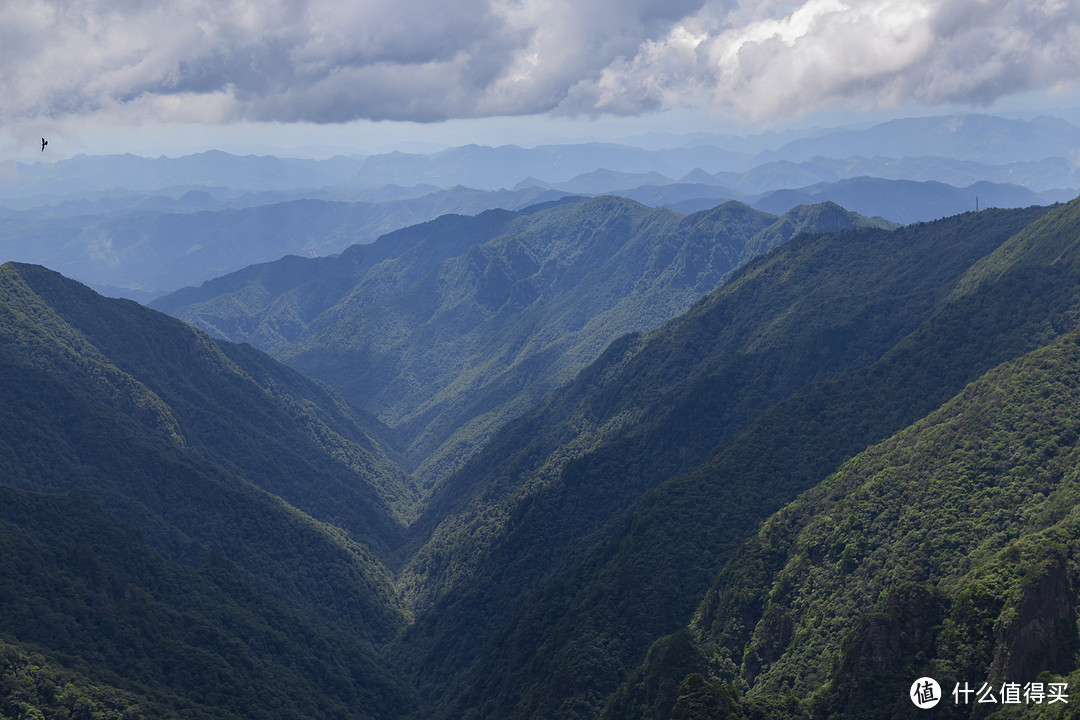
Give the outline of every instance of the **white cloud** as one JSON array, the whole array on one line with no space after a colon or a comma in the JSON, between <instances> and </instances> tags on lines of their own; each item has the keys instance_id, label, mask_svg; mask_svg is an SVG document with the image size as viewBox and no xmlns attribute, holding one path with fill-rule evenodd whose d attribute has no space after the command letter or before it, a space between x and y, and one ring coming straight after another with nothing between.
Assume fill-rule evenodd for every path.
<instances>
[{"instance_id":1,"label":"white cloud","mask_svg":"<svg viewBox=\"0 0 1080 720\"><path fill-rule=\"evenodd\" d=\"M661 41L645 43L632 60L610 65L598 80L581 82L563 106L570 111L597 109L629 113L670 101L681 94L693 99L707 92L715 109L727 115L756 119L787 118L840 102L871 109L916 102L931 105L947 103L986 104L1014 93L1075 83L1080 73L1080 4L1061 0L807 0L799 5L776 4L727 13L723 7L712 6L676 25ZM694 37L692 51L685 38Z\"/></svg>"},{"instance_id":2,"label":"white cloud","mask_svg":"<svg viewBox=\"0 0 1080 720\"><path fill-rule=\"evenodd\" d=\"M418 0L8 0L0 6L0 117L5 123L93 115L128 120L224 122L229 120L340 122L357 119L433 120L547 112L632 114L672 105L709 105L728 116L757 119L788 117L835 103L881 108L904 103L988 103L1015 92L1071 85L1080 75L1080 4L1069 0L805 0L801 2L716 0L466 0L451 3Z\"/></svg>"}]
</instances>

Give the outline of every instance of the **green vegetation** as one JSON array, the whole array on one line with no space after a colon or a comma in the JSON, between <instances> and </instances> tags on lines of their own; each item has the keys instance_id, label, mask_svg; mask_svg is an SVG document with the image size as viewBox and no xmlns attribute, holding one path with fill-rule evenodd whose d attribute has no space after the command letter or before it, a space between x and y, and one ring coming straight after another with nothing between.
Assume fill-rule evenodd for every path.
<instances>
[{"instance_id":1,"label":"green vegetation","mask_svg":"<svg viewBox=\"0 0 1080 720\"><path fill-rule=\"evenodd\" d=\"M191 705L208 717L382 717L408 709L408 694L377 659L375 645L389 640L408 619L380 554L402 529L390 498L403 490L402 475L357 418L327 392L249 348L222 345L176 321L129 302L107 300L43 268L10 264L0 267L0 499L1 632L18 643L42 649L54 664L79 669L91 684L128 689L176 711Z\"/></svg>"},{"instance_id":2,"label":"green vegetation","mask_svg":"<svg viewBox=\"0 0 1080 720\"><path fill-rule=\"evenodd\" d=\"M38 710L66 708L72 717L155 717L160 707L188 717L382 718L407 709L410 695L386 670L380 668L370 645L339 624L334 626L275 600L219 552L211 552L195 567L169 562L95 506L87 494L39 495L0 486L0 542L5 550L0 562L5 587L0 601L5 633L27 646L38 648L51 662L17 665L26 651L4 645L8 673L29 693L27 673L33 676ZM69 692L56 687L55 673L42 664L72 666L80 675ZM20 702L34 704L33 694Z\"/></svg>"},{"instance_id":3,"label":"green vegetation","mask_svg":"<svg viewBox=\"0 0 1080 720\"><path fill-rule=\"evenodd\" d=\"M181 717L166 707L135 694L104 685L93 683L77 673L60 669L49 663L40 653L32 653L0 640L0 717L4 720L34 720L48 718L85 718L89 720L136 720L154 718L171 719Z\"/></svg>"},{"instance_id":4,"label":"green vegetation","mask_svg":"<svg viewBox=\"0 0 1080 720\"><path fill-rule=\"evenodd\" d=\"M1076 467L1080 451L1080 420L1076 416L1080 336L1073 332L1049 346L992 370L926 418L844 464L835 474L774 516L728 564L693 623L717 679L745 684L748 698L763 698L790 692L828 717L899 717L917 713L905 695L913 678L928 674L949 688L966 680L1028 683L1049 674L1067 675L1076 670L1077 635L1075 591L1080 514Z\"/></svg>"},{"instance_id":5,"label":"green vegetation","mask_svg":"<svg viewBox=\"0 0 1080 720\"><path fill-rule=\"evenodd\" d=\"M884 396L917 405L853 436L823 431L803 447L795 438L806 417L799 409L764 431L766 439L792 439L793 463L776 469L755 466L776 456L752 444L733 445L728 461L739 466L727 477L702 472L650 494L649 490L692 470L733 440L761 413L806 385L858 369L878 358L930 317L968 266L1042 214L1042 210L964 216L893 232L865 231L802 237L748 266L726 286L647 339L628 338L534 412L509 427L435 495L415 528L424 531L426 517L445 517L402 574L403 589L433 603L407 634L417 667L460 668L470 656L479 658L471 686L447 714L484 716L497 706L508 717L591 717L657 636L675 631L685 621L729 551L767 515L833 469L836 462L935 407L931 399L889 390ZM959 366L958 387L982 370ZM440 644L443 635L467 635L472 643ZM474 640L488 628L501 626L484 645ZM940 375L930 370L922 382L936 389ZM862 401L875 411L883 400L870 395ZM856 415L847 421L857 430L865 420ZM624 515L640 503L640 514Z\"/></svg>"},{"instance_id":6,"label":"green vegetation","mask_svg":"<svg viewBox=\"0 0 1080 720\"><path fill-rule=\"evenodd\" d=\"M956 293L925 323L867 369L811 386L768 411L740 438L699 471L659 489L668 496L690 495L689 501L664 505L647 517L669 533L678 528L706 527L709 519L730 513L730 504L718 504L699 490L708 483L722 488L725 478L737 479L744 494L756 481L773 488L812 488L844 459L931 411L968 382L1000 362L1032 350L1076 327L1080 302L1080 274L1066 262L1018 265L972 293ZM800 529L798 502L765 523L769 534L740 551L708 591L699 614L720 618L710 625L720 637L703 642L698 652L712 659L694 669L737 685L777 662L789 671L767 687L762 677L748 696L746 708L763 699L778 700L793 689L796 678L803 683L801 701L812 701L805 685L821 682L825 671L850 682L862 677L856 696L864 707L856 712L849 697L845 706L852 717L871 717L872 707L883 707L882 718L913 707L871 701L892 687L904 698L913 678L934 673L911 664L896 667L888 677L867 672L864 659L841 655L841 642L812 642L783 617L770 617L763 608L797 604L772 594L806 582L823 589L836 579L820 577L796 561L785 566L785 547ZM901 578L881 579L887 590L852 601L856 616L836 614L833 604L822 614L835 627L854 628L862 612L868 648L907 641L913 653L926 652L926 637L917 633L897 641L897 625L910 628L912 608L925 607L923 621L933 627L937 589L911 589ZM863 523L852 522L842 543L831 546L837 573L848 573L861 566L867 553L925 567L928 553L955 534L942 519L929 512L905 521L905 531L922 540L918 546L895 546L870 538ZM644 700L643 690L659 670L646 664L607 709L610 717L643 717L671 711L671 699ZM962 494L955 495L949 517L994 517ZM675 563L681 580L694 555L660 551L656 566ZM893 498L875 503L874 508L897 511L913 503L909 498ZM1045 435L1070 443L1070 431L1048 424ZM1075 215L1076 205L1056 209L1047 222ZM785 642L783 649L752 639L752 634ZM840 713L836 706L816 704L821 713ZM986 628L973 627L965 631L977 636ZM691 545L707 552L717 544ZM970 676L988 676L984 666ZM975 455L988 451L983 444Z\"/></svg>"},{"instance_id":7,"label":"green vegetation","mask_svg":"<svg viewBox=\"0 0 1080 720\"><path fill-rule=\"evenodd\" d=\"M878 224L829 204L798 208L781 218L732 202L686 217L619 198L603 198L567 200L515 212L489 211L475 217L448 216L390 234L370 245L351 247L335 263L285 261L252 269L158 301L155 306L224 338L254 343L308 375L327 382L352 403L371 412L397 431L416 484L428 489L457 469L502 426L534 406L548 393L568 381L619 335L656 328L718 285L737 267L802 232L832 230Z\"/></svg>"},{"instance_id":8,"label":"green vegetation","mask_svg":"<svg viewBox=\"0 0 1080 720\"><path fill-rule=\"evenodd\" d=\"M372 404L387 383L409 388L391 428L250 347L229 345L132 303L108 301L44 269L9 264L0 269L0 625L6 715L111 717L542 718L873 718L917 716L907 693L914 678L929 674L943 683L1079 681L1080 467L1080 201L1057 207L972 213L900 229L848 228L852 216L826 204L776 219L732 202L691 217L603 198L428 222L320 265L314 279L299 279L302 262L253 268L207 292L259 317L248 329L301 339L280 352L339 376ZM994 707L1000 717L1060 717L1058 706ZM477 447L440 455L454 417ZM526 411L539 387L570 378ZM461 467L420 493L438 468Z\"/></svg>"}]
</instances>

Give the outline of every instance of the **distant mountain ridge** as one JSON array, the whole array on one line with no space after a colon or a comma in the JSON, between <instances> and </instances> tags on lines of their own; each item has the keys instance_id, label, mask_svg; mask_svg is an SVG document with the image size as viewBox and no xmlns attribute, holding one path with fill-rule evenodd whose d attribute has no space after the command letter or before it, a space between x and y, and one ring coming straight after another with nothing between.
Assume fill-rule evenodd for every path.
<instances>
[{"instance_id":1,"label":"distant mountain ridge","mask_svg":"<svg viewBox=\"0 0 1080 720\"><path fill-rule=\"evenodd\" d=\"M0 257L16 257L25 262L44 264L84 282L120 295L131 295L138 299L150 298L257 263L271 261L290 254L309 256L337 254L352 244L368 242L389 231L450 212L476 213L496 205L515 208L560 197L564 194L535 188L512 192L482 192L459 188L381 202L346 203L304 199L237 209L182 212L137 212L100 216L51 217L19 212L0 219Z\"/></svg>"},{"instance_id":2,"label":"distant mountain ridge","mask_svg":"<svg viewBox=\"0 0 1080 720\"><path fill-rule=\"evenodd\" d=\"M1019 186L979 183L962 189L938 183L856 178L809 186L780 181L768 184L801 188L758 194L729 189L720 184L676 183L631 186L623 184L648 178L603 172L550 190L545 183L509 191L478 191L460 187L443 190L392 188L369 192L372 201L346 202L316 199L271 201L252 207L224 208L208 194L190 192L176 201L142 196L125 200L72 203L71 212L81 207L105 214L88 216L63 212L10 212L0 215L0 256L46 265L110 294L147 302L163 294L258 263L273 261L285 255L322 256L337 254L352 244L371 242L384 233L448 213L473 214L495 207L513 210L566 196L574 186L586 194L612 193L652 206L690 213L711 208L733 198L779 216L799 205L831 201L864 215L904 223L930 220L976 208L976 197L983 206L1019 207L1050 204L1062 197L1060 193L1035 193Z\"/></svg>"},{"instance_id":3,"label":"distant mountain ridge","mask_svg":"<svg viewBox=\"0 0 1080 720\"><path fill-rule=\"evenodd\" d=\"M237 156L215 150L177 158L146 158L132 155L96 156L82 155L52 163L17 164L0 177L0 198L55 197L81 192L115 189L160 190L184 186L259 191L430 184L445 188L460 185L486 190L510 189L529 176L553 185L599 169L616 173L654 173L678 179L695 170L742 173L769 163L783 162L797 164L824 159L891 159L891 163L909 163L918 158L943 159L993 166L1041 162L1053 157L1067 160L1080 145L1080 128L1060 119L1048 117L1024 120L976 114L894 119L868 128L820 130L790 141L768 133L756 138L714 136L692 137L653 150L616 142L588 142L530 147L468 145L426 154L396 152L314 160L247 155ZM1008 181L986 176L974 180ZM898 179L943 179L906 176Z\"/></svg>"},{"instance_id":4,"label":"distant mountain ridge","mask_svg":"<svg viewBox=\"0 0 1080 720\"><path fill-rule=\"evenodd\" d=\"M1024 121L990 116L968 115L898 120L868 128L807 131L799 138L766 134L753 138L691 136L651 149L605 141L540 145L535 147L466 145L427 154L396 152L318 160L232 155L216 150L183 157L79 156L65 160L5 166L0 180L0 259L46 265L110 294L146 302L165 293L286 254L329 255L391 231L447 213L474 214L490 208L517 209L568 195L616 195L690 214L733 199L779 215L800 204L832 201L861 214L901 223L928 221L976 208L975 195L985 200L982 206L1021 207L1071 200L1080 181L1072 156L1080 152L1080 129L1059 119Z\"/></svg>"},{"instance_id":5,"label":"distant mountain ridge","mask_svg":"<svg viewBox=\"0 0 1080 720\"><path fill-rule=\"evenodd\" d=\"M750 204L757 208L770 212L784 212L794 206L818 202L833 202L859 213L883 217L902 224L928 221L970 211L992 207L1010 208L1052 204L1046 197L1016 185L1002 185L980 182L964 188L957 188L940 182L920 182L860 177L808 186L800 189L776 191L754 199Z\"/></svg>"},{"instance_id":6,"label":"distant mountain ridge","mask_svg":"<svg viewBox=\"0 0 1080 720\"><path fill-rule=\"evenodd\" d=\"M81 155L51 163L20 164L0 182L0 198L23 198L35 196L60 196L80 192L91 192L122 188L142 190L162 190L183 186L224 187L249 191L314 188L341 184L353 178L362 166L364 160L340 156L322 161L266 156L237 156L216 150L186 156L150 158L128 154L104 156Z\"/></svg>"},{"instance_id":7,"label":"distant mountain ridge","mask_svg":"<svg viewBox=\"0 0 1080 720\"><path fill-rule=\"evenodd\" d=\"M904 158L924 156L950 158L998 165L1026 161L1037 161L1061 155L1063 150L1080 147L1080 128L1060 118L1041 117L1030 120L1013 119L981 114L957 114L959 115L895 119L863 129L834 130L811 137L793 140L774 152L777 158L799 163L817 156L840 158L855 156ZM762 160L771 153L762 153Z\"/></svg>"}]
</instances>

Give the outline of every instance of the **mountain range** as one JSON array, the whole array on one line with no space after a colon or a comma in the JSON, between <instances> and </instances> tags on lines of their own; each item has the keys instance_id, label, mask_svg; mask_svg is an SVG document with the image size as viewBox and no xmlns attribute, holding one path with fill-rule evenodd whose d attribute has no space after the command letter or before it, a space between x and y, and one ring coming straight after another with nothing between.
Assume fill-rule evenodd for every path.
<instances>
[{"instance_id":1,"label":"mountain range","mask_svg":"<svg viewBox=\"0 0 1080 720\"><path fill-rule=\"evenodd\" d=\"M182 188L229 189L248 191L312 191L334 187L375 188L390 184L409 186L427 184L443 187L461 185L488 190L511 188L529 176L548 183L559 183L598 169L622 173L654 173L678 179L695 170L742 173L779 160L796 164L824 159L858 158L904 164L919 158L946 159L989 168L1068 157L1080 144L1080 128L1060 118L1043 117L1027 120L987 115L967 114L893 120L866 127L809 129L795 135L768 133L747 137L713 135L664 138L650 148L637 140L540 145L533 147L467 145L427 154L395 152L311 160L248 155L236 156L216 150L178 158L145 158L132 155L99 156L81 155L57 162L11 163L0 175L0 199L37 199L40 204L68 195L125 188L151 192ZM999 181L988 177L971 178Z\"/></svg>"},{"instance_id":2,"label":"mountain range","mask_svg":"<svg viewBox=\"0 0 1080 720\"><path fill-rule=\"evenodd\" d=\"M648 148L610 142L490 147L471 145L425 154L399 152L335 157L322 160L230 155L216 150L183 157L79 156L55 162L13 163L0 168L0 259L47 265L106 294L147 302L169 292L287 254L331 255L389 232L448 213L474 214L493 208L516 210L569 195L592 196L612 194L689 214L732 199L778 215L799 205L831 201L861 214L901 223L928 221L980 207L1022 207L1068 201L1080 186L1072 157L1080 148L1080 129L1062 120L965 115L900 120L865 128L808 131L795 135L668 137Z\"/></svg>"},{"instance_id":3,"label":"mountain range","mask_svg":"<svg viewBox=\"0 0 1080 720\"><path fill-rule=\"evenodd\" d=\"M1072 704L1050 701L1080 682L1077 371L1080 355L1080 201L998 209L979 186L980 208L902 227L823 201L774 214L730 199L691 215L614 196L573 197L416 223L322 258L291 257L251 266L144 305L107 297L38 264L6 263L0 271L0 717L667 719L924 717L910 695L915 679L936 678L946 717L1068 717ZM965 122L953 128L961 137L1008 138L1007 130L1037 125L1055 143L1070 143L1069 125ZM941 122L919 125L929 148L948 143ZM1018 141L999 161L1015 162L1042 146ZM718 188L704 168L688 184ZM327 229L353 224L326 212ZM837 136L857 150L858 134Z\"/></svg>"},{"instance_id":4,"label":"mountain range","mask_svg":"<svg viewBox=\"0 0 1080 720\"><path fill-rule=\"evenodd\" d=\"M385 186L362 194L370 200L293 199L287 194L262 193L235 201L217 200L208 192L191 190L176 198L153 195L107 195L96 200L70 201L47 210L0 211L0 256L28 263L43 264L72 276L106 294L148 302L170 292L287 255L327 256L341 253L353 244L372 242L384 234L449 213L472 215L493 208L515 210L573 195L610 194L691 215L731 199L780 216L800 205L833 202L863 215L901 223L927 221L981 207L1021 207L1050 204L1066 198L1064 191L1035 192L1019 185L980 182L961 188L938 182L858 177L804 185L817 175L779 176L762 184L766 187L794 188L752 193L742 192L711 182L624 185L620 182L649 182L650 177L605 174L553 186L546 183L524 184L514 190L484 191L458 187L442 190L427 186L409 188Z\"/></svg>"},{"instance_id":5,"label":"mountain range","mask_svg":"<svg viewBox=\"0 0 1080 720\"><path fill-rule=\"evenodd\" d=\"M632 708L667 706L675 717L704 717L727 705L732 717L769 716L914 717L918 711L905 697L915 676L934 676L945 689L990 685L999 704L1006 684L1076 682L1075 578L1069 566L1076 550L1073 456L1077 439L1071 377L1075 371L1076 243L1080 207L1075 202L1036 221L976 263L960 278L935 319L914 333L846 389L831 383L801 401L831 417L878 383L900 380L908 393L930 384L913 380L953 364L953 358L979 359L978 368L989 368L970 383L950 383L957 391L925 415L830 469L815 486L771 518L742 545L715 580L686 629L667 638L650 651L650 660L609 709L610 717L627 717ZM688 682L655 693L657 677L670 673L672 661L680 663ZM989 716L1057 716L1055 709L1029 705ZM962 700L940 710L949 717L970 717L973 709Z\"/></svg>"},{"instance_id":6,"label":"mountain range","mask_svg":"<svg viewBox=\"0 0 1080 720\"><path fill-rule=\"evenodd\" d=\"M194 204L181 212L150 209L141 205L118 212L90 215L61 213L58 217L23 210L0 217L0 254L31 263L42 264L73 275L105 293L143 301L258 263L277 259L285 255L322 256L338 254L352 244L371 242L386 232L452 212L476 213L491 207L517 208L564 196L560 193L538 189L498 192L457 189L422 192L421 197L407 197L370 202L341 202L309 199L293 200L239 208L200 209L199 197L182 196Z\"/></svg>"}]
</instances>

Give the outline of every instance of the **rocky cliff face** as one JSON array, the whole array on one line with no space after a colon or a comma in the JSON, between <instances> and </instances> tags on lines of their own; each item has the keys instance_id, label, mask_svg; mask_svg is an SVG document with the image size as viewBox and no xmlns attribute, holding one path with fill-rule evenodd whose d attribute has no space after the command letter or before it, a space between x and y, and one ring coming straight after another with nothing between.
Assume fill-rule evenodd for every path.
<instances>
[{"instance_id":1,"label":"rocky cliff face","mask_svg":"<svg viewBox=\"0 0 1080 720\"><path fill-rule=\"evenodd\" d=\"M844 646L836 677L847 679L838 686L835 707L841 709L844 717L854 717L879 704L885 687L900 693L914 679L925 673L922 649L936 645L938 633L948 608L947 601L940 592L922 585L912 585L900 589L889 597L882 611L864 616Z\"/></svg>"},{"instance_id":2,"label":"rocky cliff face","mask_svg":"<svg viewBox=\"0 0 1080 720\"><path fill-rule=\"evenodd\" d=\"M1012 682L1026 682L1034 680L1044 670L1064 674L1071 670L1073 656L1080 645L1076 620L1076 596L1069 579L1065 556L1059 552L1052 552L1042 567L1024 584L1022 594L1015 606L1006 608L1001 617L995 654L991 669L991 676Z\"/></svg>"}]
</instances>

